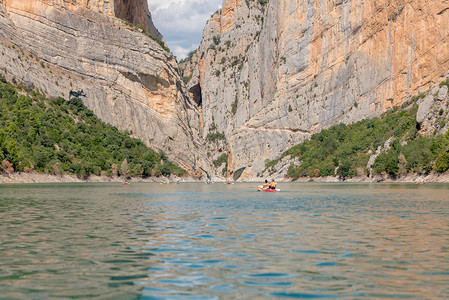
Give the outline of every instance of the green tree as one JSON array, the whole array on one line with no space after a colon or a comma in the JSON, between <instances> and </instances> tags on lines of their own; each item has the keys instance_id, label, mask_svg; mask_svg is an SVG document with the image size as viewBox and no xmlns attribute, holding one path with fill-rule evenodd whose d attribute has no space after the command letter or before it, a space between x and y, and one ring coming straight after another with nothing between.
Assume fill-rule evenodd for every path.
<instances>
[{"instance_id":1,"label":"green tree","mask_svg":"<svg viewBox=\"0 0 449 300\"><path fill-rule=\"evenodd\" d=\"M161 164L160 163L157 167L157 168L160 172L161 175L165 176L169 176L171 174L171 170L169 165L165 163Z\"/></svg>"},{"instance_id":2,"label":"green tree","mask_svg":"<svg viewBox=\"0 0 449 300\"><path fill-rule=\"evenodd\" d=\"M124 158L123 162L121 163L120 172L121 176L126 177L128 176L128 163L127 158Z\"/></svg>"},{"instance_id":3,"label":"green tree","mask_svg":"<svg viewBox=\"0 0 449 300\"><path fill-rule=\"evenodd\" d=\"M449 152L444 152L438 156L435 163L434 170L441 173L446 172L449 168Z\"/></svg>"},{"instance_id":4,"label":"green tree","mask_svg":"<svg viewBox=\"0 0 449 300\"><path fill-rule=\"evenodd\" d=\"M135 164L132 168L130 174L131 172L131 176L140 177L143 175L143 168L141 164Z\"/></svg>"},{"instance_id":5,"label":"green tree","mask_svg":"<svg viewBox=\"0 0 449 300\"><path fill-rule=\"evenodd\" d=\"M390 149L390 150L381 153L376 159L373 165L373 169L375 173L380 174L384 172L391 175L396 175L398 174L399 166L398 167L399 161L398 154L394 149Z\"/></svg>"},{"instance_id":6,"label":"green tree","mask_svg":"<svg viewBox=\"0 0 449 300\"><path fill-rule=\"evenodd\" d=\"M339 166L337 170L337 175L343 178L344 179L350 175L351 163L349 160L344 160Z\"/></svg>"}]
</instances>

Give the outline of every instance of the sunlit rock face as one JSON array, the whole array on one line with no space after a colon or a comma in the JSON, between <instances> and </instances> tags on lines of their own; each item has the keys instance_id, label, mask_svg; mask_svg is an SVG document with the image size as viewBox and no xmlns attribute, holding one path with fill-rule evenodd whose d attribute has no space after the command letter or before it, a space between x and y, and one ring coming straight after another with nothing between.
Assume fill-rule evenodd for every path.
<instances>
[{"instance_id":1,"label":"sunlit rock face","mask_svg":"<svg viewBox=\"0 0 449 300\"><path fill-rule=\"evenodd\" d=\"M211 128L216 132L224 132L226 139L220 143L209 143L209 150L217 157L220 150L229 152L230 172L246 166L243 176L252 177L263 170L265 159L274 159L285 150L307 138L312 134L337 123L351 123L367 117L377 116L393 106L399 105L414 95L441 81L449 69L449 1L428 2L416 0L396 1L387 0L317 1L270 0L264 5L264 1L244 0L224 0L223 9L212 16L205 28L202 43L190 61L182 65L184 76L190 77L189 87L200 86L201 91L203 126L203 137L207 136Z\"/></svg>"},{"instance_id":2,"label":"sunlit rock face","mask_svg":"<svg viewBox=\"0 0 449 300\"><path fill-rule=\"evenodd\" d=\"M3 0L0 4L0 47L2 72L10 79L30 83L47 95L53 97L61 96L67 99L74 96L78 97L103 120L123 130L127 130L153 148L164 151L173 162L200 176L210 172L210 164L203 150L199 136L199 113L196 105L184 94L178 72L176 60L155 41L146 35L141 28L155 37L162 38L152 24L146 0L85 0L81 1L55 0L23 0L19 1ZM141 26L126 25L131 23Z\"/></svg>"},{"instance_id":3,"label":"sunlit rock face","mask_svg":"<svg viewBox=\"0 0 449 300\"><path fill-rule=\"evenodd\" d=\"M10 11L12 10L21 11L37 17L42 15L46 9L57 9L61 11L67 11L72 13L76 13L83 9L105 15L127 20L135 25L141 25L149 33L153 35L157 38L162 39L162 35L158 31L153 24L151 15L149 11L147 1L145 0L61 0L3 0L6 9Z\"/></svg>"}]
</instances>

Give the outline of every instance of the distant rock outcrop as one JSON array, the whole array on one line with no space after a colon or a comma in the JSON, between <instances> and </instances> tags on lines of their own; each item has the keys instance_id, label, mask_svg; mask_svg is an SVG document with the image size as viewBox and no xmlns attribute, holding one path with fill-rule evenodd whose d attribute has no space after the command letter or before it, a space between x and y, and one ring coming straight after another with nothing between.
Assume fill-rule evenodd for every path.
<instances>
[{"instance_id":1,"label":"distant rock outcrop","mask_svg":"<svg viewBox=\"0 0 449 300\"><path fill-rule=\"evenodd\" d=\"M124 19L130 22L135 25L141 25L145 28L147 32L155 37L160 40L164 39L163 38L159 31L156 28L153 23L151 15L149 11L148 6L147 0L114 0L114 15L118 18Z\"/></svg>"},{"instance_id":2,"label":"distant rock outcrop","mask_svg":"<svg viewBox=\"0 0 449 300\"><path fill-rule=\"evenodd\" d=\"M431 134L445 134L449 128L449 124L447 122L449 113L448 97L449 73L448 75L448 79L441 84L433 87L428 91L426 96L422 95L421 99L418 102L418 108L416 118L417 126L421 133L430 135Z\"/></svg>"},{"instance_id":3,"label":"distant rock outcrop","mask_svg":"<svg viewBox=\"0 0 449 300\"><path fill-rule=\"evenodd\" d=\"M210 174L210 163L204 151L199 133L199 113L196 105L184 93L178 72L177 64L172 54L162 48L156 38L162 38L153 25L146 0L61 0L2 0L0 4L0 60L1 72L10 80L23 82L51 97L61 96L65 98L78 97L104 121L114 125L123 130L127 130L153 148L164 151L171 160L196 175ZM154 36L149 38L146 33Z\"/></svg>"},{"instance_id":4,"label":"distant rock outcrop","mask_svg":"<svg viewBox=\"0 0 449 300\"><path fill-rule=\"evenodd\" d=\"M266 159L274 159L285 150L307 138L312 134L339 122L350 123L369 117L377 116L393 106L400 105L412 95L427 90L430 86L442 81L449 68L449 2L438 1L431 4L418 0L394 1L387 0L349 1L303 1L281 0L276 1L224 0L223 9L212 16L205 28L202 42L192 59L182 65L185 78L191 78L188 87L198 86L201 91L203 129L205 138L212 132L224 133L225 138L220 145L210 142L208 151L217 158L222 151L229 152L229 168L231 172L242 167L247 167L243 176L254 177L262 170Z\"/></svg>"}]
</instances>

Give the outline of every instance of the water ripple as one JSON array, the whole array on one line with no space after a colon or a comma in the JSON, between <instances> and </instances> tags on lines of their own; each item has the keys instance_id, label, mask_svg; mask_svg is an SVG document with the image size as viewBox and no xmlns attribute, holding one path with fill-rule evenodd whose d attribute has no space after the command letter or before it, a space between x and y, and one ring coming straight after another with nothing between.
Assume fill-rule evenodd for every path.
<instances>
[{"instance_id":1,"label":"water ripple","mask_svg":"<svg viewBox=\"0 0 449 300\"><path fill-rule=\"evenodd\" d=\"M449 214L448 185L428 185L418 188L413 185L321 184L283 184L282 192L275 195L266 195L256 192L253 184L217 185L182 184L176 185L136 184L124 188L117 184L81 184L2 186L0 192L0 298L37 299L60 298L175 299L253 299L292 298L303 299L326 298L363 299L400 298L447 299L449 295L449 223L445 219Z\"/></svg>"}]
</instances>

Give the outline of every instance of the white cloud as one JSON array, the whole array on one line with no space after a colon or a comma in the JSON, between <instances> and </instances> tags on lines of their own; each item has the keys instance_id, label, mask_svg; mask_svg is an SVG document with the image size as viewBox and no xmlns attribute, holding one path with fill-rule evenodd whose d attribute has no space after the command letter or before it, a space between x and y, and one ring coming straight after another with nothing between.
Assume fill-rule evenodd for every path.
<instances>
[{"instance_id":1,"label":"white cloud","mask_svg":"<svg viewBox=\"0 0 449 300\"><path fill-rule=\"evenodd\" d=\"M213 13L221 7L223 0L148 0L150 12L151 12L155 26L162 34L168 46L179 59L183 58L192 50L198 46L202 38L202 33L205 25Z\"/></svg>"},{"instance_id":2,"label":"white cloud","mask_svg":"<svg viewBox=\"0 0 449 300\"><path fill-rule=\"evenodd\" d=\"M179 60L185 58L191 51L195 50L198 46L199 45L194 44L187 48L185 46L177 45L176 45L170 49Z\"/></svg>"}]
</instances>

